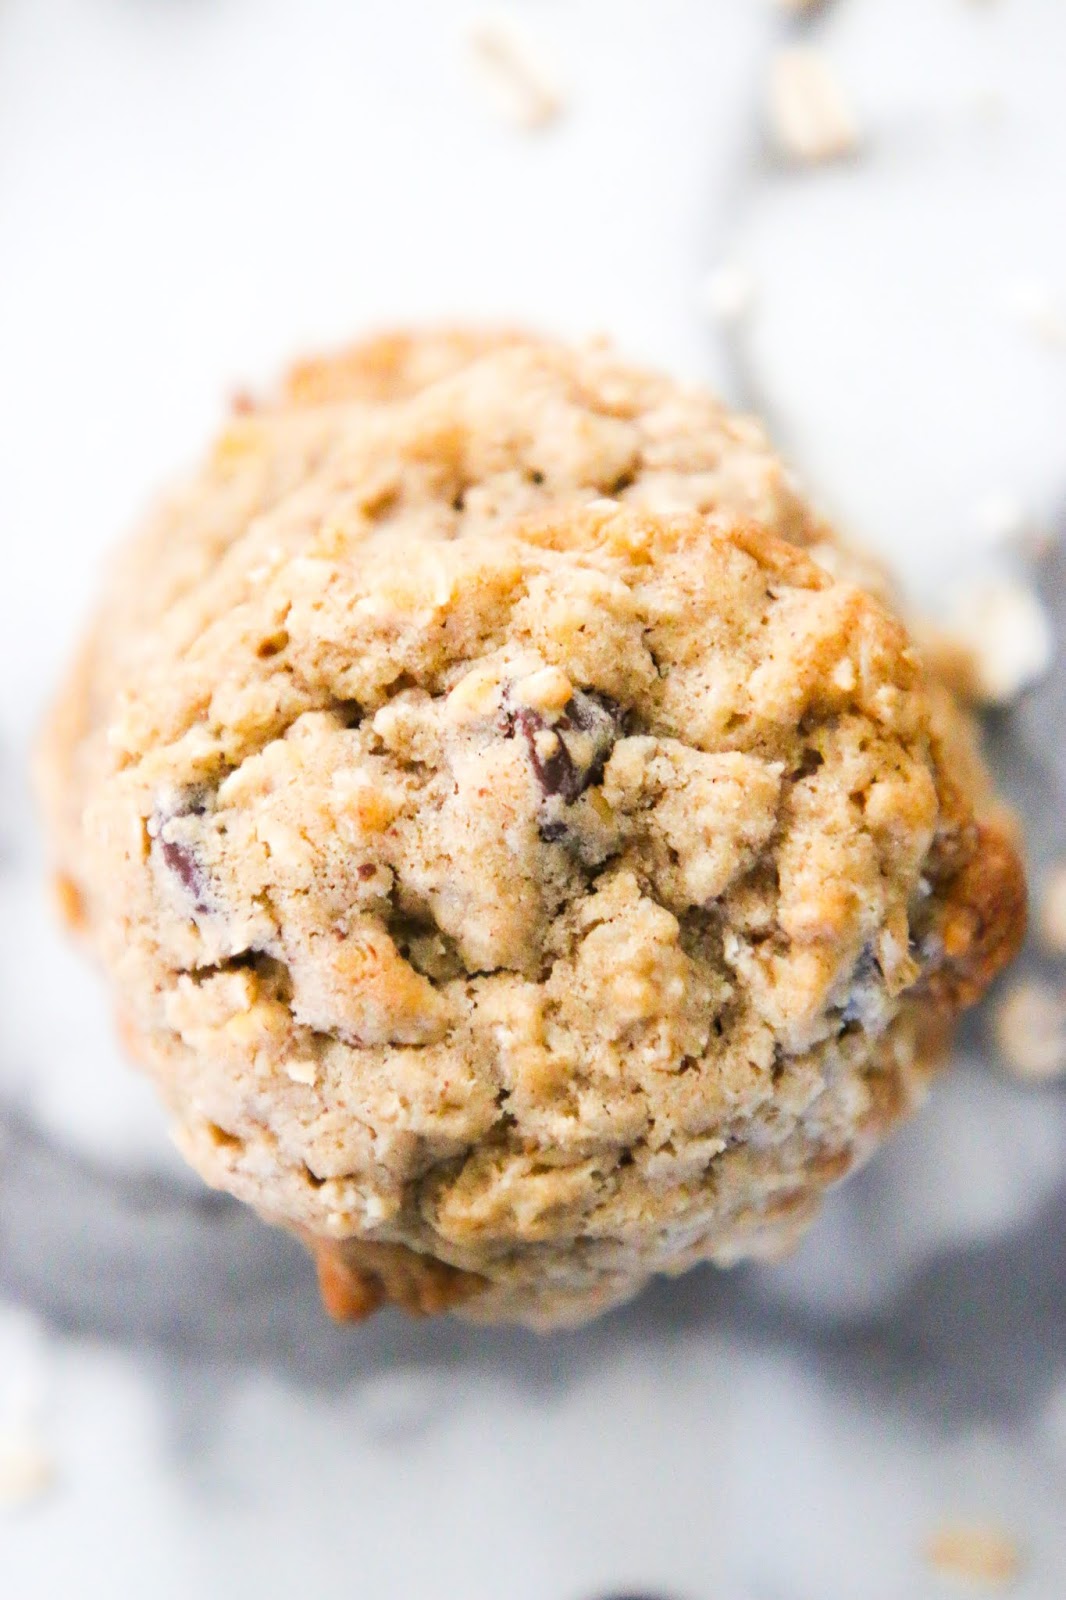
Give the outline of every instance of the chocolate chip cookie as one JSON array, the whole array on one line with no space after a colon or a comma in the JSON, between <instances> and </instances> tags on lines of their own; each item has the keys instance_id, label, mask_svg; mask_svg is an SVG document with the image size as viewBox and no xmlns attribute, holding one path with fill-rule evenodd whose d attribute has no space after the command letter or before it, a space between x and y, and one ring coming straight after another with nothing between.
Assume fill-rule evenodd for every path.
<instances>
[{"instance_id":1,"label":"chocolate chip cookie","mask_svg":"<svg viewBox=\"0 0 1066 1600\"><path fill-rule=\"evenodd\" d=\"M199 474L167 501L118 561L96 623L50 721L41 773L65 904L96 950L116 995L124 1036L171 1106L181 1147L204 1176L303 1237L317 1256L325 1300L338 1316L362 1315L383 1303L547 1326L584 1318L632 1295L651 1274L784 1250L813 1216L821 1192L858 1162L922 1096L959 1008L977 997L1021 939L1026 891L1009 826L995 810L968 724L926 668L870 573L802 502L756 425L661 377L631 369L602 347L573 351L516 335L453 334L391 337L297 369L278 395L234 416Z\"/></svg>"}]
</instances>

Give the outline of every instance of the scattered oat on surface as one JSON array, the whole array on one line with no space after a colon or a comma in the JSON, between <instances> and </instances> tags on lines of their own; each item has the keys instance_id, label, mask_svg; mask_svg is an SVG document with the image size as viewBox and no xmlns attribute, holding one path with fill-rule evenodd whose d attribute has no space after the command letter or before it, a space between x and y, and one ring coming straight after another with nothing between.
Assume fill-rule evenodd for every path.
<instances>
[{"instance_id":1,"label":"scattered oat on surface","mask_svg":"<svg viewBox=\"0 0 1066 1600\"><path fill-rule=\"evenodd\" d=\"M750 273L737 262L724 262L714 269L705 279L701 298L707 313L715 320L722 323L732 323L742 321L752 310L755 300L755 283Z\"/></svg>"},{"instance_id":2,"label":"scattered oat on surface","mask_svg":"<svg viewBox=\"0 0 1066 1600\"><path fill-rule=\"evenodd\" d=\"M1066 955L1066 860L1059 860L1050 868L1045 878L1040 898L1037 927L1041 942L1049 952L1058 955Z\"/></svg>"},{"instance_id":3,"label":"scattered oat on surface","mask_svg":"<svg viewBox=\"0 0 1066 1600\"><path fill-rule=\"evenodd\" d=\"M467 31L468 54L472 69L479 80L491 105L501 117L517 126L529 129L543 126L556 118L563 109L564 99L558 72L537 43L508 16L490 15L473 21Z\"/></svg>"},{"instance_id":4,"label":"scattered oat on surface","mask_svg":"<svg viewBox=\"0 0 1066 1600\"><path fill-rule=\"evenodd\" d=\"M1066 347L1066 320L1059 297L1046 281L1037 277L1027 276L1018 279L1008 286L1006 294L1006 308L1010 316L1042 344L1057 348Z\"/></svg>"},{"instance_id":5,"label":"scattered oat on surface","mask_svg":"<svg viewBox=\"0 0 1066 1600\"><path fill-rule=\"evenodd\" d=\"M1066 1074L1066 998L1062 990L1041 979L1030 978L1013 983L1004 993L996 1009L995 1020L996 1040L1006 1066L1019 1078L1038 1082L1050 1080Z\"/></svg>"},{"instance_id":6,"label":"scattered oat on surface","mask_svg":"<svg viewBox=\"0 0 1066 1600\"><path fill-rule=\"evenodd\" d=\"M858 145L858 129L854 113L833 67L822 53L810 47L793 47L778 52L771 66L768 111L770 131L776 148L790 161L815 164L838 159L854 152Z\"/></svg>"},{"instance_id":7,"label":"scattered oat on surface","mask_svg":"<svg viewBox=\"0 0 1066 1600\"><path fill-rule=\"evenodd\" d=\"M984 1587L1004 1587L1012 1583L1021 1571L1021 1556L1016 1540L1006 1532L996 1527L979 1524L949 1524L937 1529L926 1542L925 1555L928 1562L938 1573Z\"/></svg>"},{"instance_id":8,"label":"scattered oat on surface","mask_svg":"<svg viewBox=\"0 0 1066 1600\"><path fill-rule=\"evenodd\" d=\"M973 513L975 528L981 543L990 548L1018 546L1028 541L1034 530L1033 516L1021 501L1005 493L988 494L975 505Z\"/></svg>"},{"instance_id":9,"label":"scattered oat on surface","mask_svg":"<svg viewBox=\"0 0 1066 1600\"><path fill-rule=\"evenodd\" d=\"M958 592L949 623L950 632L969 652L973 663L973 698L986 704L1004 705L1041 679L1051 667L1054 656L1054 642L1050 622L1039 595L1027 584L1014 578L1000 577L979 579Z\"/></svg>"},{"instance_id":10,"label":"scattered oat on surface","mask_svg":"<svg viewBox=\"0 0 1066 1600\"><path fill-rule=\"evenodd\" d=\"M29 1503L45 1493L52 1485L55 1475L54 1462L38 1439L24 1426L0 1433L0 1510L16 1509Z\"/></svg>"}]
</instances>

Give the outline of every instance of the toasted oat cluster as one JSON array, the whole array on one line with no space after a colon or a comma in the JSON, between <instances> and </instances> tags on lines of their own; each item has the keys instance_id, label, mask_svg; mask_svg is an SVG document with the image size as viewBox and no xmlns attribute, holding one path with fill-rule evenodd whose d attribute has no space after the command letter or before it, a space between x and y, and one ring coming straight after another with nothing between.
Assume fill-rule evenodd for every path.
<instances>
[{"instance_id":1,"label":"toasted oat cluster","mask_svg":"<svg viewBox=\"0 0 1066 1600\"><path fill-rule=\"evenodd\" d=\"M585 1318L633 1294L651 1274L786 1249L810 1219L823 1189L861 1159L920 1096L959 1007L975 999L1020 940L1026 892L1008 829L992 809L964 719L923 668L903 628L796 494L756 426L599 348L575 352L517 336L452 333L384 339L295 370L279 398L234 416L200 473L163 507L120 559L95 627L53 715L41 765L65 903L100 955L118 1001L124 1034L172 1107L182 1148L203 1176L304 1237L316 1254L326 1303L339 1315L361 1315L383 1302L546 1326Z\"/></svg>"}]
</instances>

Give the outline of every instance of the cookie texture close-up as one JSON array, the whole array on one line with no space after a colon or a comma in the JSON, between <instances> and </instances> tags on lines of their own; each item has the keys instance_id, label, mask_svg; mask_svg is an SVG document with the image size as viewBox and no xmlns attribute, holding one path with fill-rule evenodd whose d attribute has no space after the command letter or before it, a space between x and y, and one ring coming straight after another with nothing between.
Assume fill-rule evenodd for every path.
<instances>
[{"instance_id":1,"label":"cookie texture close-up","mask_svg":"<svg viewBox=\"0 0 1066 1600\"><path fill-rule=\"evenodd\" d=\"M330 1310L357 1317L384 1303L545 1326L580 1320L633 1295L652 1274L782 1252L808 1224L822 1195L916 1105L948 1045L954 1016L979 996L1022 939L1026 890L1009 820L995 807L967 717L923 661L873 573L805 506L757 425L598 346L574 351L514 334L393 335L296 368L278 394L235 413L200 472L164 502L116 562L97 620L54 708L40 768L62 903L107 972L125 1040L172 1108L179 1145L202 1175L308 1242Z\"/></svg>"}]
</instances>

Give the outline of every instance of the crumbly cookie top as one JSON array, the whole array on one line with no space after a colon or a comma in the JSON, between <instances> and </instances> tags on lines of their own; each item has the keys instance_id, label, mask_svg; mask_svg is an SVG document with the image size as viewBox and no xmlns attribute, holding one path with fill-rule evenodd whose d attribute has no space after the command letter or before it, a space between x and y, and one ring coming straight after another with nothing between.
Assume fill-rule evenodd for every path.
<instances>
[{"instance_id":1,"label":"crumbly cookie top","mask_svg":"<svg viewBox=\"0 0 1066 1600\"><path fill-rule=\"evenodd\" d=\"M363 1016L357 985L341 984L348 1021L294 994L294 1010L318 1030L377 1045L410 1043L445 1034L448 1011L429 996L433 983L505 972L542 982L580 926L579 906L617 884L675 918L694 916L694 933L762 931L747 950L730 947L761 994L767 1019L797 1047L821 1027L829 997L871 939L896 990L914 978L906 918L938 816L918 668L900 627L861 592L833 582L798 552L744 526L715 527L702 518L655 518L605 506L443 540L331 525L249 582L234 605L231 582L194 635L151 665L109 732L121 767L114 782L154 801L146 820L154 865L174 879L213 961L239 955L220 908L248 902L249 862L258 862L254 899L300 932L259 929L252 944L284 961L329 934L311 965L344 963L348 938L373 944L398 1015ZM440 959L395 960L389 927L420 920Z\"/></svg>"},{"instance_id":2,"label":"crumbly cookie top","mask_svg":"<svg viewBox=\"0 0 1066 1600\"><path fill-rule=\"evenodd\" d=\"M162 501L149 521L119 554L93 628L51 721L47 743L55 775L43 787L63 857L76 861L85 797L110 768L109 729L118 704L169 649L179 654L210 611L241 599L231 582L243 567L253 574L287 548L295 551L314 520L336 514L352 524L450 539L458 529L499 523L510 516L606 496L659 510L727 511L751 518L793 542L832 550L831 535L799 500L757 423L733 417L708 395L624 364L602 345L576 350L509 333L448 329L379 336L336 356L304 361L292 369L279 394L259 404L243 401L199 471ZM261 545L263 560L244 558Z\"/></svg>"}]
</instances>

